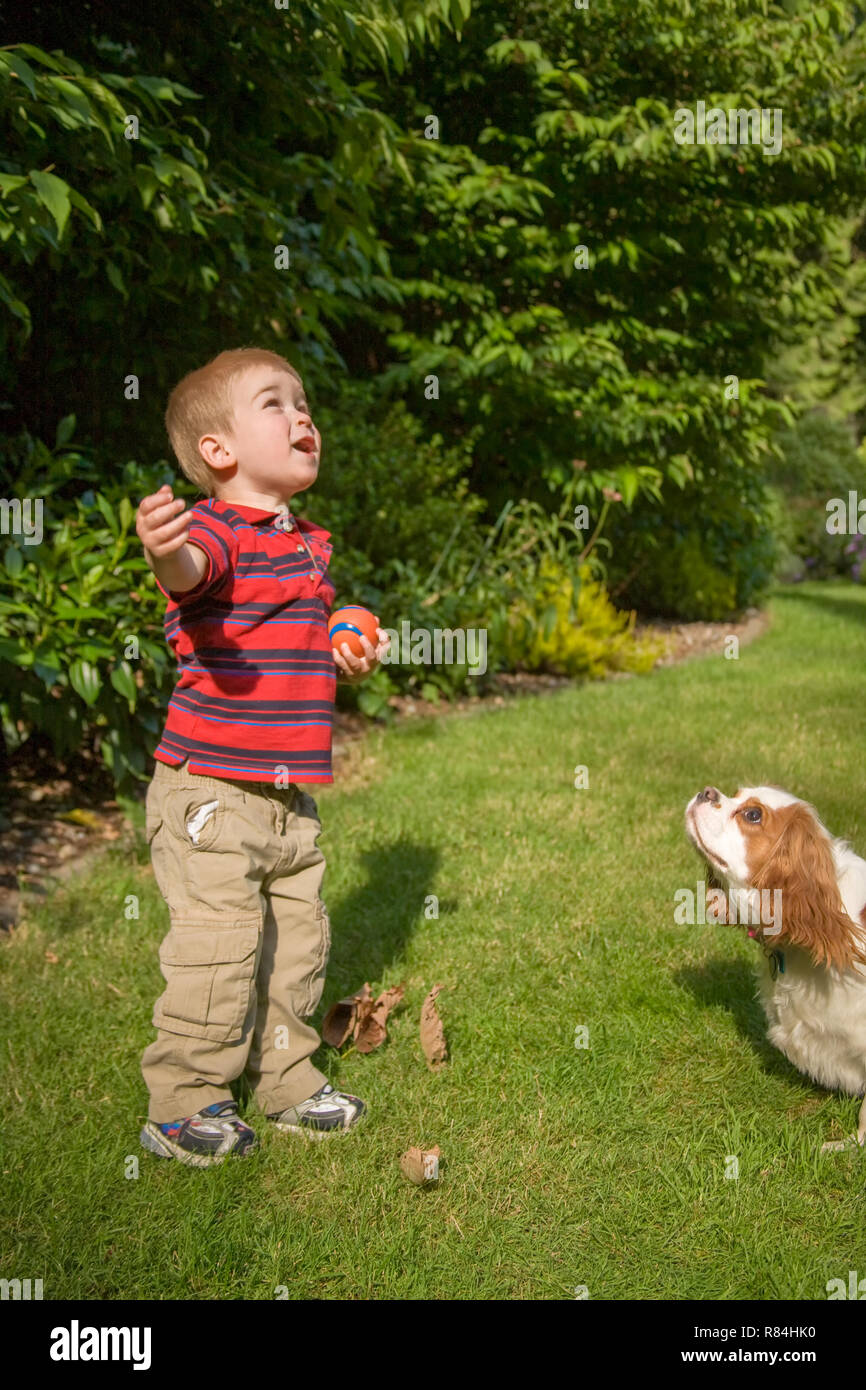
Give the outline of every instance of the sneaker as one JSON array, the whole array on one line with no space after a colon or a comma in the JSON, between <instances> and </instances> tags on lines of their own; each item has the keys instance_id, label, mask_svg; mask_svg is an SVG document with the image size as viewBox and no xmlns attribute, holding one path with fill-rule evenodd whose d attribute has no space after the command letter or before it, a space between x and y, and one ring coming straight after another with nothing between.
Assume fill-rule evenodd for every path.
<instances>
[{"instance_id":1,"label":"sneaker","mask_svg":"<svg viewBox=\"0 0 866 1390\"><path fill-rule=\"evenodd\" d=\"M206 1167L221 1163L229 1153L244 1155L259 1145L255 1133L237 1117L237 1102L232 1100L216 1102L190 1117L163 1124L149 1120L140 1132L140 1142L145 1149L161 1157L174 1158L190 1166Z\"/></svg>"},{"instance_id":2,"label":"sneaker","mask_svg":"<svg viewBox=\"0 0 866 1390\"><path fill-rule=\"evenodd\" d=\"M285 1110L268 1116L278 1129L289 1132L300 1133L311 1139L322 1139L333 1133L343 1133L355 1125L366 1112L366 1104L359 1098L336 1090L326 1082L314 1095L307 1100Z\"/></svg>"}]
</instances>

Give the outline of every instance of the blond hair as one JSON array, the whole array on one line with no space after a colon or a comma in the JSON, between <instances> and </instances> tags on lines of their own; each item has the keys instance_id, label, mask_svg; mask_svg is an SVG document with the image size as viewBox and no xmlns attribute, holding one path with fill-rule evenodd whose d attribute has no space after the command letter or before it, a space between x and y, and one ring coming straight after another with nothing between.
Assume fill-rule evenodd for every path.
<instances>
[{"instance_id":1,"label":"blond hair","mask_svg":"<svg viewBox=\"0 0 866 1390\"><path fill-rule=\"evenodd\" d=\"M183 473L207 498L216 496L214 474L199 451L198 442L206 434L230 433L235 425L232 392L235 382L252 368L265 365L289 372L303 386L301 376L295 368L277 353L257 347L244 347L221 352L204 366L189 373L175 386L170 395L165 414L165 426L173 449Z\"/></svg>"}]
</instances>

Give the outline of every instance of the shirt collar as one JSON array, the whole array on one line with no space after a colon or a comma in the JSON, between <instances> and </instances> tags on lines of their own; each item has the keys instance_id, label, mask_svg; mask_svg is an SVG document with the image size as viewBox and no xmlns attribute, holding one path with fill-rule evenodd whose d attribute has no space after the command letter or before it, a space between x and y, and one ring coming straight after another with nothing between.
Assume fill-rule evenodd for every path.
<instances>
[{"instance_id":1,"label":"shirt collar","mask_svg":"<svg viewBox=\"0 0 866 1390\"><path fill-rule=\"evenodd\" d=\"M269 522L282 513L277 509L263 509L220 499L210 499L207 505L212 509L217 511L228 508L235 511L251 524ZM305 533L313 535L322 540L330 539L331 533L307 519L294 515L289 508L289 515L295 527Z\"/></svg>"}]
</instances>

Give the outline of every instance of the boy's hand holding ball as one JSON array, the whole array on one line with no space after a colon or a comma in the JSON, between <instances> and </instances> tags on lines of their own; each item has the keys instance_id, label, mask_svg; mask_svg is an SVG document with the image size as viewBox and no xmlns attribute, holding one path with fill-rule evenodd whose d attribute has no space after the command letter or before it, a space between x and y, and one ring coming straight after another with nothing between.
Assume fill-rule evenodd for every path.
<instances>
[{"instance_id":1,"label":"boy's hand holding ball","mask_svg":"<svg viewBox=\"0 0 866 1390\"><path fill-rule=\"evenodd\" d=\"M348 605L335 610L329 619L328 628L332 643L332 654L339 671L343 673L341 678L344 683L356 683L362 680L374 670L390 646L390 640L384 630L379 627L379 619L367 609L356 605Z\"/></svg>"}]
</instances>

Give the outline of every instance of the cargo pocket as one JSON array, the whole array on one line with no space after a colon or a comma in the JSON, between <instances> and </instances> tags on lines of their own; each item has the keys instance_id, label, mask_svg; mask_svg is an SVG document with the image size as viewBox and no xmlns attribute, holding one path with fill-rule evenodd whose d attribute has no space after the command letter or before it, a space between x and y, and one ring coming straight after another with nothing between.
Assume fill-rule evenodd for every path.
<instances>
[{"instance_id":1,"label":"cargo pocket","mask_svg":"<svg viewBox=\"0 0 866 1390\"><path fill-rule=\"evenodd\" d=\"M160 966L167 986L154 1007L153 1025L168 1032L220 1042L238 1042L250 1002L258 957L262 923L259 915L235 920L233 926L217 925L207 917L173 917L172 926L159 949Z\"/></svg>"},{"instance_id":2,"label":"cargo pocket","mask_svg":"<svg viewBox=\"0 0 866 1390\"><path fill-rule=\"evenodd\" d=\"M310 978L307 1002L304 1017L311 1015L320 1001L324 986L326 969L330 953L331 939L330 919L325 905L321 898L316 898L316 921L320 934L320 938L314 971Z\"/></svg>"}]
</instances>

